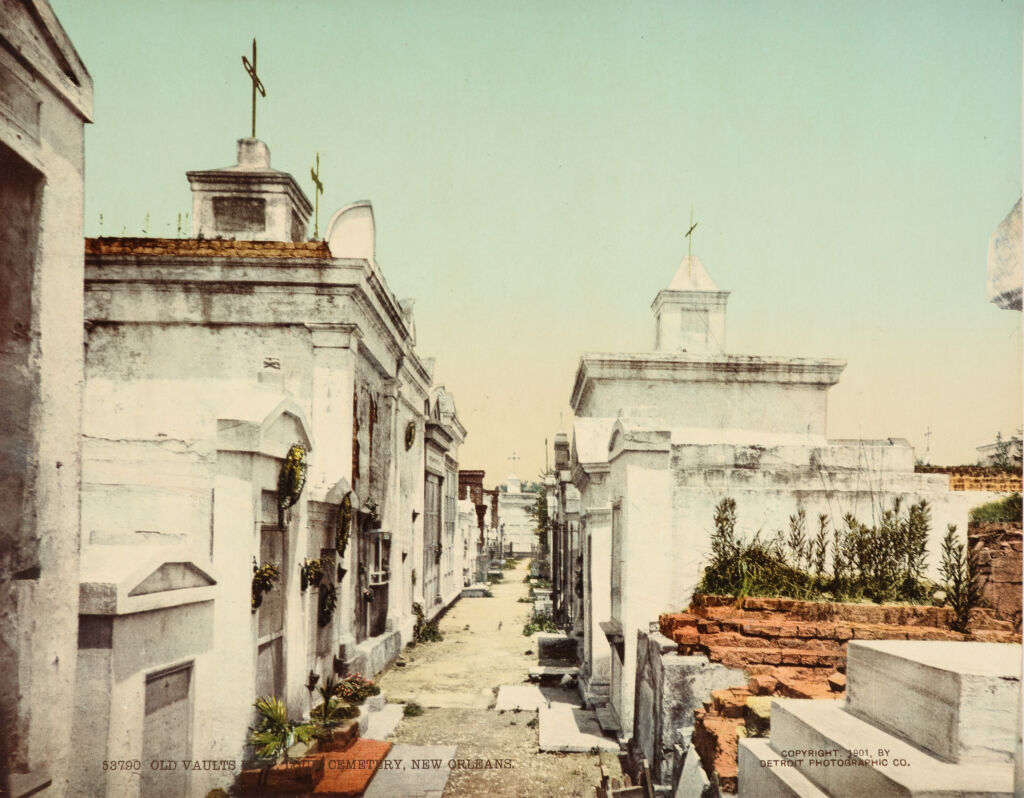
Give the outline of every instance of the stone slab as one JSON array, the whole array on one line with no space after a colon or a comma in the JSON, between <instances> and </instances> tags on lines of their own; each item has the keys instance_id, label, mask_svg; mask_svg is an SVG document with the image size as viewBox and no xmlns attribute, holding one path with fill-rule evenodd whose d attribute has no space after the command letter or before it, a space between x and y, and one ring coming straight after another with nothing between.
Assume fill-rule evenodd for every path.
<instances>
[{"instance_id":1,"label":"stone slab","mask_svg":"<svg viewBox=\"0 0 1024 798\"><path fill-rule=\"evenodd\" d=\"M610 708L606 706L601 706L594 710L600 727L603 731L608 732L616 733L620 731L620 726L614 714Z\"/></svg>"},{"instance_id":2,"label":"stone slab","mask_svg":"<svg viewBox=\"0 0 1024 798\"><path fill-rule=\"evenodd\" d=\"M773 750L766 739L752 738L739 740L739 757L738 798L830 798L794 767L784 766L762 766L762 762L775 762L780 759L779 754ZM676 793L681 797L686 793Z\"/></svg>"},{"instance_id":3,"label":"stone slab","mask_svg":"<svg viewBox=\"0 0 1024 798\"><path fill-rule=\"evenodd\" d=\"M451 772L448 766L448 761L456 757L456 745L419 745L395 744L385 759L385 764L379 768L362 798L441 798ZM430 762L431 767L413 769L412 764L413 760Z\"/></svg>"},{"instance_id":4,"label":"stone slab","mask_svg":"<svg viewBox=\"0 0 1024 798\"><path fill-rule=\"evenodd\" d=\"M476 583L462 589L461 598L468 598L491 597L493 594L489 587L486 583Z\"/></svg>"},{"instance_id":5,"label":"stone slab","mask_svg":"<svg viewBox=\"0 0 1024 798\"><path fill-rule=\"evenodd\" d=\"M1011 764L957 764L946 762L896 736L876 727L848 712L844 701L792 699L776 699L771 706L771 746L774 751L828 751L830 755L813 758L805 756L797 769L828 795L905 796L950 796L967 795L973 798L1009 798L1013 793L1013 768ZM859 761L852 765L819 764L835 760L847 761L854 757ZM853 752L864 752L858 758Z\"/></svg>"},{"instance_id":6,"label":"stone slab","mask_svg":"<svg viewBox=\"0 0 1024 798\"><path fill-rule=\"evenodd\" d=\"M887 640L883 641L851 641L848 652L847 689L850 711L906 738L947 760L1012 762L1018 730L1017 710L1020 696L1021 645L977 642Z\"/></svg>"},{"instance_id":7,"label":"stone slab","mask_svg":"<svg viewBox=\"0 0 1024 798\"><path fill-rule=\"evenodd\" d=\"M690 743L687 750L673 796L673 798L706 798L710 795L711 789L710 782L700 762L699 756L694 746Z\"/></svg>"},{"instance_id":8,"label":"stone slab","mask_svg":"<svg viewBox=\"0 0 1024 798\"><path fill-rule=\"evenodd\" d=\"M404 715L404 706L400 704L387 704L378 711L370 712L367 729L365 735L368 739L384 740L391 734Z\"/></svg>"},{"instance_id":9,"label":"stone slab","mask_svg":"<svg viewBox=\"0 0 1024 798\"><path fill-rule=\"evenodd\" d=\"M548 706L554 701L559 702L572 703L573 692L553 687L543 687L536 684L522 684L520 685L504 685L499 687L497 698L494 709L498 711L536 711L542 706Z\"/></svg>"},{"instance_id":10,"label":"stone slab","mask_svg":"<svg viewBox=\"0 0 1024 798\"><path fill-rule=\"evenodd\" d=\"M536 666L529 669L528 675L531 681L536 681L550 679L558 679L565 676L575 677L579 675L579 666L553 666L545 665L543 666Z\"/></svg>"},{"instance_id":11,"label":"stone slab","mask_svg":"<svg viewBox=\"0 0 1024 798\"><path fill-rule=\"evenodd\" d=\"M591 710L565 703L554 703L549 707L542 706L539 710L539 750L553 752L588 752L595 748L600 750L619 751L619 744L603 735L595 713Z\"/></svg>"}]
</instances>

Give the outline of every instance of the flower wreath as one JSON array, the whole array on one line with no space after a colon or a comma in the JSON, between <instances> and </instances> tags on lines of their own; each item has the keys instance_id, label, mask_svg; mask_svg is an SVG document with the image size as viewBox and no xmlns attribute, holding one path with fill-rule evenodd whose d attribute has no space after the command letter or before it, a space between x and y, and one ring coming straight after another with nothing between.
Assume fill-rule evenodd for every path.
<instances>
[{"instance_id":1,"label":"flower wreath","mask_svg":"<svg viewBox=\"0 0 1024 798\"><path fill-rule=\"evenodd\" d=\"M307 477L306 448L300 443L294 443L290 448L282 465L278 481L278 505L279 525L284 527L284 511L296 504L302 492Z\"/></svg>"}]
</instances>

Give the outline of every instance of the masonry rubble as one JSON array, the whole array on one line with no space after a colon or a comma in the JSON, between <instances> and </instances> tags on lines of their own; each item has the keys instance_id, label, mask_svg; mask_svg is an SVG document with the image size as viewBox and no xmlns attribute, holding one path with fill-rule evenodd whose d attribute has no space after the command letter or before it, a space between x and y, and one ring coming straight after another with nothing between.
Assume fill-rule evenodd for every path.
<instances>
[{"instance_id":1,"label":"masonry rubble","mask_svg":"<svg viewBox=\"0 0 1024 798\"><path fill-rule=\"evenodd\" d=\"M430 364L418 355L411 301L397 301L375 258L375 222L370 202L356 202L333 214L323 241L304 241L310 203L291 175L271 168L268 146L256 139L241 139L236 166L191 173L196 239L103 238L86 240L85 315L87 320L83 425L79 650L73 730L80 761L216 758L242 761L255 697L275 694L295 717L309 711L309 674L375 675L394 659L413 634L416 604L432 618L460 596L471 558L472 508L458 506L458 450L466 436L450 392L433 382ZM218 773L145 771L136 773L78 767L67 795L201 794L222 784ZM254 601L254 567L270 565L280 572L274 588ZM319 586L307 584L300 571L310 560L320 563ZM283 476L288 455L306 462L294 483Z\"/></svg>"},{"instance_id":2,"label":"masonry rubble","mask_svg":"<svg viewBox=\"0 0 1024 798\"><path fill-rule=\"evenodd\" d=\"M638 633L661 613L688 606L706 559L715 504L727 496L735 500L741 530L779 530L801 508L812 519L823 513L836 524L848 513L870 524L898 498L905 505L925 499L931 505L930 575L935 576L941 539L949 522L966 532L968 508L1000 494L950 492L948 475L915 473L913 450L904 439L832 440L826 434L828 390L838 381L846 363L837 359L743 356L726 350L726 309L729 292L718 290L697 256L686 256L669 285L654 299L654 351L642 353L586 354L581 357L570 398L575 417L566 469L579 495L579 535L555 535L552 558L563 566L556 570L555 605L568 614L580 610L584 643L579 685L586 704L609 709L625 740L633 735ZM579 602L573 600L577 573L582 588Z\"/></svg>"}]
</instances>

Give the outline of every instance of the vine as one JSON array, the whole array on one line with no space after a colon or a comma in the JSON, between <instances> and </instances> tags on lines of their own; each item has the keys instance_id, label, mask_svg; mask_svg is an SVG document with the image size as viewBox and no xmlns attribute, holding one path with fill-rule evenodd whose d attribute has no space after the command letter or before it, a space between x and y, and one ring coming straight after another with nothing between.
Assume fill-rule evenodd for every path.
<instances>
[{"instance_id":1,"label":"vine","mask_svg":"<svg viewBox=\"0 0 1024 798\"><path fill-rule=\"evenodd\" d=\"M278 481L278 518L279 526L284 527L284 511L296 504L303 490L307 475L306 450L302 444L297 442L291 446L282 465Z\"/></svg>"},{"instance_id":2,"label":"vine","mask_svg":"<svg viewBox=\"0 0 1024 798\"><path fill-rule=\"evenodd\" d=\"M408 451L414 444L416 437L416 426L414 421L410 421L407 426L405 432L405 449Z\"/></svg>"},{"instance_id":3,"label":"vine","mask_svg":"<svg viewBox=\"0 0 1024 798\"><path fill-rule=\"evenodd\" d=\"M352 508L351 491L343 497L340 502L335 531L335 547L340 557L344 556L351 533L352 515Z\"/></svg>"}]
</instances>

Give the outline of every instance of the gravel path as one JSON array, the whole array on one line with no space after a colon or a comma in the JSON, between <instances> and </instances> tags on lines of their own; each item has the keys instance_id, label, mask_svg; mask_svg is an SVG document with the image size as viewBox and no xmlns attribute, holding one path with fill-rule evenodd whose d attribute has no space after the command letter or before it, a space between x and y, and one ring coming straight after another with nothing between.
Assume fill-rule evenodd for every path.
<instances>
[{"instance_id":1,"label":"gravel path","mask_svg":"<svg viewBox=\"0 0 1024 798\"><path fill-rule=\"evenodd\" d=\"M458 767L452 771L443 798L518 798L556 796L592 798L599 780L600 757L595 754L538 754L537 712L497 712L492 708L499 685L526 683L529 668L538 662L530 638L522 636L522 626L531 614L532 605L516 601L527 594L525 561L514 571L505 571L505 582L492 585L493 598L460 598L441 621L442 642L422 644L404 650L405 667L392 666L377 679L390 701L415 701L424 707L424 715L403 719L389 739L410 744L456 744ZM618 770L616 757L605 754L605 766ZM494 767L498 761L506 767Z\"/></svg>"}]
</instances>

